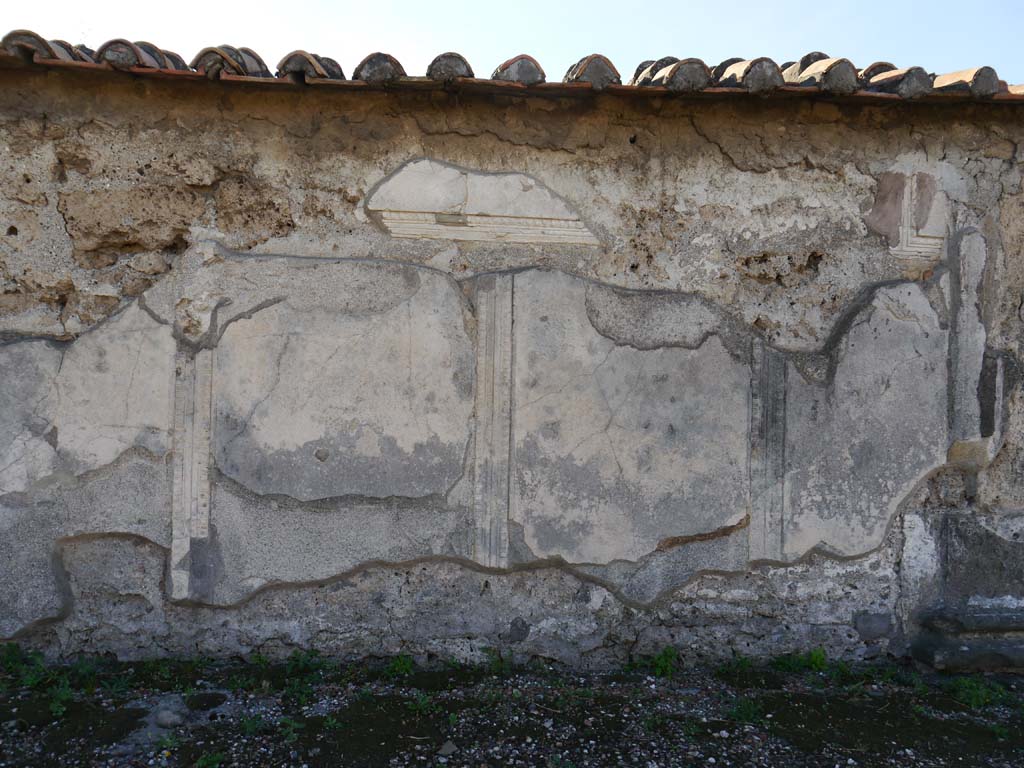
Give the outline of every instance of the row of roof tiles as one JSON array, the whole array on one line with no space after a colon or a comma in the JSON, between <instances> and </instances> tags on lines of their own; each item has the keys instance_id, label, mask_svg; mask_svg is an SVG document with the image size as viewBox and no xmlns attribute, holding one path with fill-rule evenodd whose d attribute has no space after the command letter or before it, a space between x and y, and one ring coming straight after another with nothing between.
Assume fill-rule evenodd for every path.
<instances>
[{"instance_id":1,"label":"row of roof tiles","mask_svg":"<svg viewBox=\"0 0 1024 768\"><path fill-rule=\"evenodd\" d=\"M642 62L624 85L686 93L728 88L758 94L796 88L842 95L864 93L912 99L933 94L959 94L979 99L1003 95L1024 95L1024 86L1007 86L991 67L983 66L940 75L930 74L920 67L899 68L889 62L877 62L859 70L848 60L813 51L796 61L779 64L768 58L728 59L712 67L699 59L668 57ZM0 45L7 53L36 63L107 67L137 72L194 73L213 79L249 79L315 83L347 81L343 70L336 60L297 49L283 57L273 75L263 60L253 49L224 45L202 49L188 65L181 56L146 42L114 39L94 50L60 40L46 40L31 31L17 30L5 35ZM584 84L595 90L622 85L621 75L605 56L591 54L570 67L561 83ZM356 66L351 81L380 85L424 80L409 76L395 57L379 52L369 55ZM534 58L524 54L505 61L491 75L490 82L535 86L547 82L544 70ZM446 83L475 80L475 73L465 58L456 53L442 53L428 67L425 80Z\"/></svg>"}]
</instances>

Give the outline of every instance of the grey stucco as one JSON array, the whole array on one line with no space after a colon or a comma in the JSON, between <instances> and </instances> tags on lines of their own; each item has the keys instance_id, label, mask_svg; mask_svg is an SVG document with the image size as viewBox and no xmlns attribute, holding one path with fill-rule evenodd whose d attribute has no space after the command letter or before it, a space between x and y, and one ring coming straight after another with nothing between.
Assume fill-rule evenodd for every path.
<instances>
[{"instance_id":1,"label":"grey stucco","mask_svg":"<svg viewBox=\"0 0 1024 768\"><path fill-rule=\"evenodd\" d=\"M1019 372L1024 214L1018 154L1019 120L998 105L860 105L802 100L630 102L607 91L588 103L516 96L459 100L375 91L317 101L234 92L230 109L199 88L184 105L175 83L150 84L146 100L119 81L103 85L104 101L56 75L46 81L0 71L0 137L11 152L0 203L8 234L0 242L0 561L0 634L56 653L283 653L299 645L353 656L397 651L478 658L486 647L598 666L673 643L697 657L776 653L819 645L848 659L903 652L945 666L1017 658L1024 410Z\"/></svg>"}]
</instances>

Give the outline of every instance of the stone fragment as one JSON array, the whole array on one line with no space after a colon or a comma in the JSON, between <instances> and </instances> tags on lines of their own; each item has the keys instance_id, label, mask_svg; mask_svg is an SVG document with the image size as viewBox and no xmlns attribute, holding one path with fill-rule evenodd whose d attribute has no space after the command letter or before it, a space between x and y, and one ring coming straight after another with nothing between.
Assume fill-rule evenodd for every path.
<instances>
[{"instance_id":1,"label":"stone fragment","mask_svg":"<svg viewBox=\"0 0 1024 768\"><path fill-rule=\"evenodd\" d=\"M155 711L153 718L154 723L160 728L169 729L175 728L183 724L184 720L183 715L178 711L167 707L163 707Z\"/></svg>"},{"instance_id":2,"label":"stone fragment","mask_svg":"<svg viewBox=\"0 0 1024 768\"><path fill-rule=\"evenodd\" d=\"M888 613L874 613L861 611L855 614L853 624L855 629L862 640L866 642L873 642L890 636L894 629L892 618Z\"/></svg>"}]
</instances>

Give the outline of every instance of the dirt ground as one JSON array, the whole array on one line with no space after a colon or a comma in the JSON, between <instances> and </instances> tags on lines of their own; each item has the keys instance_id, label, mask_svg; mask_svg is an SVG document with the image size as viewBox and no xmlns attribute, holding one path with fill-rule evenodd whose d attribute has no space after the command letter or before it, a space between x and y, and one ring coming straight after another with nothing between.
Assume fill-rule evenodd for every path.
<instances>
[{"instance_id":1,"label":"dirt ground","mask_svg":"<svg viewBox=\"0 0 1024 768\"><path fill-rule=\"evenodd\" d=\"M892 661L859 666L830 661L821 650L759 663L741 657L714 669L689 667L672 647L615 672L587 674L540 663L516 669L496 652L480 667L438 660L423 668L405 656L350 665L311 653L296 653L281 663L258 657L245 661L163 660L129 663L87 657L67 665L53 665L10 644L0 654L0 766L360 766L664 766L1024 766L1024 678L1011 675L943 675Z\"/></svg>"}]
</instances>

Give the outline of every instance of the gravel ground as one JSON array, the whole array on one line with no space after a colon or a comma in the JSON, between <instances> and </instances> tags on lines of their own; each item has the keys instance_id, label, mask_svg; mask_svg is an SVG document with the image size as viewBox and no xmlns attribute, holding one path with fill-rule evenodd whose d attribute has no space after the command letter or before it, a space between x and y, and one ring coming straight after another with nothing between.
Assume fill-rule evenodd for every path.
<instances>
[{"instance_id":1,"label":"gravel ground","mask_svg":"<svg viewBox=\"0 0 1024 768\"><path fill-rule=\"evenodd\" d=\"M163 660L128 664L88 658L67 666L52 666L9 645L0 658L0 766L342 766L645 766L1024 766L1024 678L1009 676L942 676L895 662L854 668L827 660L821 652L781 657L763 665L740 658L715 669L686 667L672 649L615 672L591 675L543 664L514 669L496 653L481 668L441 662L420 669L407 656L350 666L307 652L275 664L258 657L249 661Z\"/></svg>"}]
</instances>

